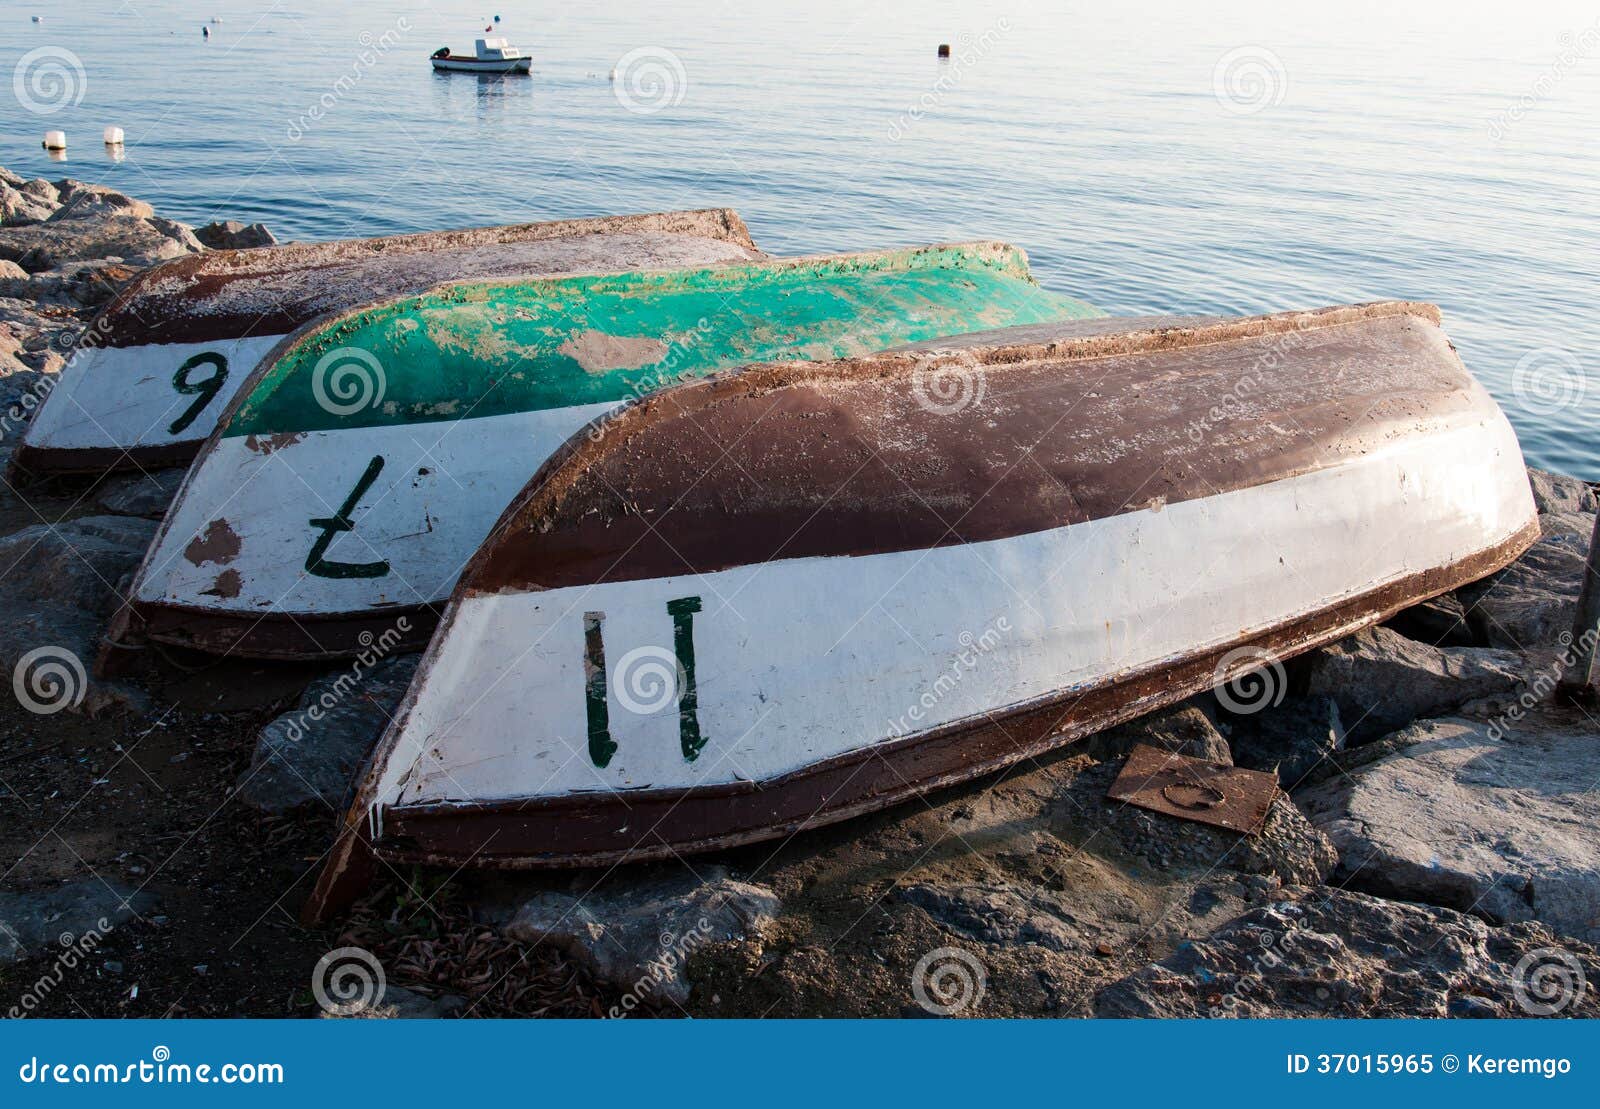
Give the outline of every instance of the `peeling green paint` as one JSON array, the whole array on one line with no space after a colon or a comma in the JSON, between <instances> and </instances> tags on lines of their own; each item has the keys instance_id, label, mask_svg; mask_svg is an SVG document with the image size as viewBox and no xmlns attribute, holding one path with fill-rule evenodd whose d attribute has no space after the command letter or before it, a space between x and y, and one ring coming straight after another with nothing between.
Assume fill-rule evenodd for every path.
<instances>
[{"instance_id":1,"label":"peeling green paint","mask_svg":"<svg viewBox=\"0 0 1600 1109\"><path fill-rule=\"evenodd\" d=\"M1086 304L1044 290L1032 281L1022 252L997 244L966 244L773 263L452 285L347 314L309 335L280 357L241 403L223 434L236 436L416 423L615 402L694 377L760 360L842 358L927 339L1015 325L1104 315ZM375 357L382 378L361 407L326 403L329 383L316 381L349 348Z\"/></svg>"}]
</instances>

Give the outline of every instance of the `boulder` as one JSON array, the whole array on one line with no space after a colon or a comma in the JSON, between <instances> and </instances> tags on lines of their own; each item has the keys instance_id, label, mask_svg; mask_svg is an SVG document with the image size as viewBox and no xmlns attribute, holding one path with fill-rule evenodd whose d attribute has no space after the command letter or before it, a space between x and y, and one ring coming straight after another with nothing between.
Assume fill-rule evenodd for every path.
<instances>
[{"instance_id":1,"label":"boulder","mask_svg":"<svg viewBox=\"0 0 1600 1109\"><path fill-rule=\"evenodd\" d=\"M53 269L69 262L115 257L133 266L145 266L204 249L186 226L166 219L99 214L29 226L0 228L0 256L33 271Z\"/></svg>"},{"instance_id":2,"label":"boulder","mask_svg":"<svg viewBox=\"0 0 1600 1109\"><path fill-rule=\"evenodd\" d=\"M384 659L365 670L356 664L314 681L305 690L296 709L272 720L260 732L251 764L237 783L240 798L263 813L285 813L304 805L320 805L334 811L343 810L352 789L354 778L395 712L415 672L419 657L411 655Z\"/></svg>"},{"instance_id":3,"label":"boulder","mask_svg":"<svg viewBox=\"0 0 1600 1109\"><path fill-rule=\"evenodd\" d=\"M58 208L54 203L6 184L0 184L0 226L22 226L40 223L49 219Z\"/></svg>"},{"instance_id":4,"label":"boulder","mask_svg":"<svg viewBox=\"0 0 1600 1109\"><path fill-rule=\"evenodd\" d=\"M1546 537L1569 535L1577 536L1586 541L1590 539L1595 531L1596 513L1568 512L1550 512L1539 515L1542 535Z\"/></svg>"},{"instance_id":5,"label":"boulder","mask_svg":"<svg viewBox=\"0 0 1600 1109\"><path fill-rule=\"evenodd\" d=\"M1476 918L1446 909L1403 904L1329 887L1288 891L1285 899L1247 912L1210 934L1098 991L1093 1013L1106 1018L1293 1017L1600 1016L1600 995L1586 983L1600 980L1600 953L1591 946L1560 941L1538 925L1489 926Z\"/></svg>"},{"instance_id":6,"label":"boulder","mask_svg":"<svg viewBox=\"0 0 1600 1109\"><path fill-rule=\"evenodd\" d=\"M1050 890L1022 890L996 882L947 886L918 883L901 890L899 899L922 909L939 924L977 942L1002 946L1035 945L1064 953L1093 946L1086 943L1081 929L1070 926L1077 921L1069 899Z\"/></svg>"},{"instance_id":7,"label":"boulder","mask_svg":"<svg viewBox=\"0 0 1600 1109\"><path fill-rule=\"evenodd\" d=\"M1542 514L1554 512L1563 513L1592 513L1600 511L1600 504L1593 489L1585 482L1577 478L1546 472L1529 467L1527 471L1537 511Z\"/></svg>"},{"instance_id":8,"label":"boulder","mask_svg":"<svg viewBox=\"0 0 1600 1109\"><path fill-rule=\"evenodd\" d=\"M1125 757L1135 746L1142 744L1224 765L1234 764L1228 743L1202 710L1191 703L1182 703L1150 714L1091 736L1084 742L1084 749L1098 760Z\"/></svg>"},{"instance_id":9,"label":"boulder","mask_svg":"<svg viewBox=\"0 0 1600 1109\"><path fill-rule=\"evenodd\" d=\"M95 714L109 707L147 708L148 699L135 688L89 678L107 619L121 605L132 574L158 526L147 520L108 516L80 518L53 525L35 525L0 539L0 567L7 567L7 619L0 623L0 667L14 678L14 688L28 691L24 705L32 711L46 713L65 709Z\"/></svg>"},{"instance_id":10,"label":"boulder","mask_svg":"<svg viewBox=\"0 0 1600 1109\"><path fill-rule=\"evenodd\" d=\"M1573 628L1590 537L1567 532L1540 539L1513 564L1486 579L1460 591L1468 606L1468 617L1480 639L1491 646L1515 650L1555 647Z\"/></svg>"},{"instance_id":11,"label":"boulder","mask_svg":"<svg viewBox=\"0 0 1600 1109\"><path fill-rule=\"evenodd\" d=\"M55 185L42 178L26 180L18 187L19 191L51 204L59 204L59 192Z\"/></svg>"},{"instance_id":12,"label":"boulder","mask_svg":"<svg viewBox=\"0 0 1600 1109\"><path fill-rule=\"evenodd\" d=\"M657 878L615 880L597 889L541 892L522 904L505 930L512 938L527 943L547 942L566 952L600 981L635 999L630 1008L665 1000L680 1005L688 1001L692 987L685 974L688 959L703 945L745 938L775 919L781 903L769 888L732 879L725 867L700 865L698 875L683 869Z\"/></svg>"},{"instance_id":13,"label":"boulder","mask_svg":"<svg viewBox=\"0 0 1600 1109\"><path fill-rule=\"evenodd\" d=\"M154 210L148 203L134 199L102 185L91 184L68 178L56 183L57 198L62 207L51 216L52 221L104 215L146 218L155 216Z\"/></svg>"},{"instance_id":14,"label":"boulder","mask_svg":"<svg viewBox=\"0 0 1600 1109\"><path fill-rule=\"evenodd\" d=\"M260 222L247 225L234 220L213 222L195 230L196 238L209 249L241 249L272 246L278 241L266 226Z\"/></svg>"},{"instance_id":15,"label":"boulder","mask_svg":"<svg viewBox=\"0 0 1600 1109\"><path fill-rule=\"evenodd\" d=\"M1240 719L1234 724L1231 739L1235 765L1255 770L1276 772L1283 789L1293 789L1324 768L1329 756L1345 748L1346 736L1337 703L1325 694L1306 697L1291 697L1279 705Z\"/></svg>"},{"instance_id":16,"label":"boulder","mask_svg":"<svg viewBox=\"0 0 1600 1109\"><path fill-rule=\"evenodd\" d=\"M70 949L92 932L102 937L154 905L154 896L93 877L70 882L50 890L36 892L0 890L0 965L46 953Z\"/></svg>"},{"instance_id":17,"label":"boulder","mask_svg":"<svg viewBox=\"0 0 1600 1109\"><path fill-rule=\"evenodd\" d=\"M164 516L186 475L186 470L174 468L126 475L108 479L96 492L96 507L113 515L142 517L158 519Z\"/></svg>"},{"instance_id":18,"label":"boulder","mask_svg":"<svg viewBox=\"0 0 1600 1109\"><path fill-rule=\"evenodd\" d=\"M1473 700L1513 690L1520 682L1521 657L1513 652L1481 648L1437 648L1410 639L1381 625L1364 631L1305 656L1306 693L1329 697L1336 703L1351 745L1367 743L1421 718L1446 714Z\"/></svg>"},{"instance_id":19,"label":"boulder","mask_svg":"<svg viewBox=\"0 0 1600 1109\"><path fill-rule=\"evenodd\" d=\"M1556 931L1600 944L1600 844L1593 831L1600 823L1600 729L1580 715L1567 720L1539 710L1516 721L1431 720L1411 727L1394 753L1302 792L1297 799L1308 816L1339 847L1342 876L1351 888L1483 914L1496 922L1538 920Z\"/></svg>"},{"instance_id":20,"label":"boulder","mask_svg":"<svg viewBox=\"0 0 1600 1109\"><path fill-rule=\"evenodd\" d=\"M0 296L11 297L40 304L62 306L74 309L97 307L110 299L121 286L139 271L117 258L65 263L58 268L29 274L11 262L1 262L0 267Z\"/></svg>"},{"instance_id":21,"label":"boulder","mask_svg":"<svg viewBox=\"0 0 1600 1109\"><path fill-rule=\"evenodd\" d=\"M1464 603L1453 593L1440 596L1403 610L1386 622L1384 626L1414 640L1436 647L1463 647L1482 646L1471 627Z\"/></svg>"}]
</instances>

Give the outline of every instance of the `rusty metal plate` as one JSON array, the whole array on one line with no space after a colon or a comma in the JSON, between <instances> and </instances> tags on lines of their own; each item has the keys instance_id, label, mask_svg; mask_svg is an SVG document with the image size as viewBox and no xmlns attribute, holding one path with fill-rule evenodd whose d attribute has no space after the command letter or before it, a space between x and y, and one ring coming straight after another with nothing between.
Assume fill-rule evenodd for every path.
<instances>
[{"instance_id":1,"label":"rusty metal plate","mask_svg":"<svg viewBox=\"0 0 1600 1109\"><path fill-rule=\"evenodd\" d=\"M1279 789L1276 774L1219 765L1142 744L1132 750L1122 771L1107 793L1107 797L1181 819L1212 825L1252 835L1260 828Z\"/></svg>"}]
</instances>

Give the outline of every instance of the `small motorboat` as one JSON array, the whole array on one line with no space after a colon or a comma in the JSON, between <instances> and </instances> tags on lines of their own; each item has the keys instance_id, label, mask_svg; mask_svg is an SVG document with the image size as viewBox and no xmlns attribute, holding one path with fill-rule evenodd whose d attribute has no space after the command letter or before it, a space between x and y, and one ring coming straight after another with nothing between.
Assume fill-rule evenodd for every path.
<instances>
[{"instance_id":1,"label":"small motorboat","mask_svg":"<svg viewBox=\"0 0 1600 1109\"><path fill-rule=\"evenodd\" d=\"M324 318L287 339L253 374L193 466L135 581L131 624L113 634L248 657L307 658L355 655L405 615L412 645L423 645L465 565L502 512L552 451L599 416L646 392L755 361L841 357L992 327L1101 315L1090 306L1045 290L1033 282L1023 252L996 242L653 270L625 271L489 283L456 283Z\"/></svg>"},{"instance_id":2,"label":"small motorboat","mask_svg":"<svg viewBox=\"0 0 1600 1109\"><path fill-rule=\"evenodd\" d=\"M508 39L501 37L476 38L474 55L453 55L448 46L442 47L429 57L435 71L468 72L486 74L531 73L531 57L520 48L509 45Z\"/></svg>"},{"instance_id":3,"label":"small motorboat","mask_svg":"<svg viewBox=\"0 0 1600 1109\"><path fill-rule=\"evenodd\" d=\"M97 314L24 434L13 465L28 472L94 472L185 464L192 459L256 364L294 330L327 313L431 287L443 281L606 270L628 266L702 265L762 258L738 214L722 209L560 221L194 254L143 271Z\"/></svg>"},{"instance_id":4,"label":"small motorboat","mask_svg":"<svg viewBox=\"0 0 1600 1109\"><path fill-rule=\"evenodd\" d=\"M349 899L376 857L390 862L515 868L612 866L788 836L1000 769L1361 628L1508 565L1540 532L1517 439L1498 406L1461 365L1430 304L1380 303L1240 319L1076 323L1027 329L1017 343L999 333L841 362L758 366L652 395L609 417L604 435L576 434L534 476L468 565L400 710L378 744L308 912L313 918ZM966 383L964 404L930 402L930 382Z\"/></svg>"}]
</instances>

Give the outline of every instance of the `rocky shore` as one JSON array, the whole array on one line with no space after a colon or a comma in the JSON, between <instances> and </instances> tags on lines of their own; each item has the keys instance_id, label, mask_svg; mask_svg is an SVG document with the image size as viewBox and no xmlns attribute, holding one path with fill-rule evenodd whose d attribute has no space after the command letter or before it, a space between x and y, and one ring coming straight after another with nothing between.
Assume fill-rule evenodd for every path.
<instances>
[{"instance_id":1,"label":"rocky shore","mask_svg":"<svg viewBox=\"0 0 1600 1109\"><path fill-rule=\"evenodd\" d=\"M17 694L0 711L0 1010L23 1015L322 1015L313 976L328 951L359 947L384 971L384 994L344 1015L1047 1016L1600 1016L1600 712L1556 699L1597 504L1594 489L1574 478L1529 471L1545 535L1510 568L1326 648L1262 670L1248 693L1207 694L976 783L783 842L657 866L539 877L396 871L342 923L308 930L294 920L361 762L408 684L415 658L388 659L351 685L344 669L272 666L148 651L116 682L90 676L100 638L182 475L167 472L0 487L0 573L9 607L0 656ZM101 185L23 179L0 168L0 462L4 461L92 313L141 267L197 250L271 244L266 228L230 223L192 229ZM1134 808L1105 796L1129 751L1138 743L1278 775L1282 790L1260 832L1247 836ZM22 665L46 647L78 694L62 711L41 712Z\"/></svg>"}]
</instances>

